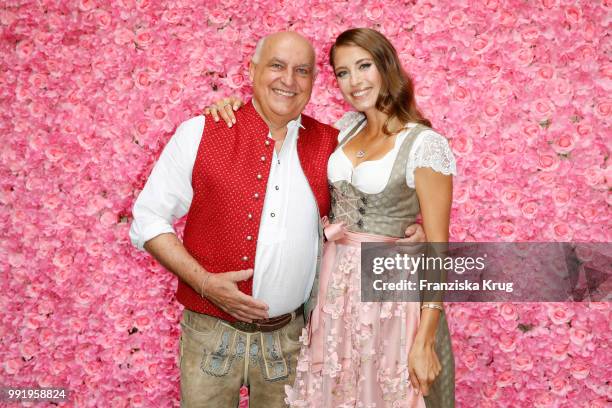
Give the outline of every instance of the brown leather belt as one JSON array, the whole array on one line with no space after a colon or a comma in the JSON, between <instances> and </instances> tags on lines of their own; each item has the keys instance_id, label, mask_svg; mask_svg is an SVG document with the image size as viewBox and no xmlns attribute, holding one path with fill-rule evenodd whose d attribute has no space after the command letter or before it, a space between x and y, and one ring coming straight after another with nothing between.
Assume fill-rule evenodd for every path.
<instances>
[{"instance_id":1,"label":"brown leather belt","mask_svg":"<svg viewBox=\"0 0 612 408\"><path fill-rule=\"evenodd\" d=\"M251 323L236 321L228 324L236 329L247 333L260 332L270 332L278 330L284 327L296 318L303 316L303 305L293 312L272 318L255 320Z\"/></svg>"}]
</instances>

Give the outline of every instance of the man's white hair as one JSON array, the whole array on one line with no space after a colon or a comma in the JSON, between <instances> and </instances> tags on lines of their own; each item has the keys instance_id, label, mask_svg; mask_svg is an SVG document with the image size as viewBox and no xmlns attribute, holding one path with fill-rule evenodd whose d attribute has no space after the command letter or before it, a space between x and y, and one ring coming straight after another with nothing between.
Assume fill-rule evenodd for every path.
<instances>
[{"instance_id":1,"label":"man's white hair","mask_svg":"<svg viewBox=\"0 0 612 408\"><path fill-rule=\"evenodd\" d=\"M259 39L257 43L251 60L254 64L258 64L260 62L261 56L262 51L265 45L266 40L273 34L269 34ZM316 62L316 53L314 48L310 42L307 42L312 52L313 58L313 76L316 77L318 73Z\"/></svg>"},{"instance_id":2,"label":"man's white hair","mask_svg":"<svg viewBox=\"0 0 612 408\"><path fill-rule=\"evenodd\" d=\"M268 35L263 37L257 42L255 50L252 57L252 62L256 64L259 63L261 57L261 53L265 44L265 42L269 36Z\"/></svg>"}]
</instances>

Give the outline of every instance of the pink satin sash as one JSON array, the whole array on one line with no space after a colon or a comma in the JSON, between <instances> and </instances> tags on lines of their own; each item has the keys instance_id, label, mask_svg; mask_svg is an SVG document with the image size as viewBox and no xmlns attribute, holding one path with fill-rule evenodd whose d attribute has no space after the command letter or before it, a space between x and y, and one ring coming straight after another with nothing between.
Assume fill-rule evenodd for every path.
<instances>
[{"instance_id":1,"label":"pink satin sash","mask_svg":"<svg viewBox=\"0 0 612 408\"><path fill-rule=\"evenodd\" d=\"M309 345L311 349L311 366L314 371L322 368L324 351L324 342L323 333L319 333L321 320L320 314L326 299L328 286L335 260L337 245L346 245L356 247L360 247L362 242L396 242L398 238L366 233L360 233L349 231L345 226L343 222L331 224L326 216L322 220L325 235L328 241L325 245L324 253L320 267L318 303L312 313L309 325Z\"/></svg>"}]
</instances>

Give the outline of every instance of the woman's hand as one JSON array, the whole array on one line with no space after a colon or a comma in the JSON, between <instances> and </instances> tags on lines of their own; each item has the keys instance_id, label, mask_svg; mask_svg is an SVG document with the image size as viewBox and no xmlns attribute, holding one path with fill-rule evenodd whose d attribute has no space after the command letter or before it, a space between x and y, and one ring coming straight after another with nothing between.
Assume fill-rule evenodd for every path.
<instances>
[{"instance_id":1,"label":"woman's hand","mask_svg":"<svg viewBox=\"0 0 612 408\"><path fill-rule=\"evenodd\" d=\"M435 352L433 342L427 343L421 342L417 340L413 345L410 351L408 359L409 377L413 388L416 392L420 392L426 397L429 393L429 389L437 377L441 370L441 365Z\"/></svg>"},{"instance_id":2,"label":"woman's hand","mask_svg":"<svg viewBox=\"0 0 612 408\"><path fill-rule=\"evenodd\" d=\"M211 105L204 109L204 115L211 114L215 122L218 122L220 116L230 128L236 123L236 119L233 112L237 110L240 106L244 105L243 101L237 96L229 96L231 97L224 98L217 101Z\"/></svg>"}]
</instances>

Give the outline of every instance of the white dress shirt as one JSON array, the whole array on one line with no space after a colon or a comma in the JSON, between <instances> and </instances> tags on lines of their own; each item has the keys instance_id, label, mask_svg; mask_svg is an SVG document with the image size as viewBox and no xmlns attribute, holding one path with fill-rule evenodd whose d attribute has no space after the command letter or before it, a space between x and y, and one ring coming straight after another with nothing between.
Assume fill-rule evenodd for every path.
<instances>
[{"instance_id":1,"label":"white dress shirt","mask_svg":"<svg viewBox=\"0 0 612 408\"><path fill-rule=\"evenodd\" d=\"M281 315L295 310L308 299L314 280L317 260L319 215L316 200L301 167L297 153L297 141L302 118L289 122L287 134L279 152L274 150L260 225L256 251L253 281L253 296L269 305L269 317ZM188 213L193 195L191 176L205 122L204 116L198 116L182 123L163 150L133 208L133 220L130 231L130 239L135 246L142 250L144 243L162 233L174 233L173 223Z\"/></svg>"}]
</instances>

